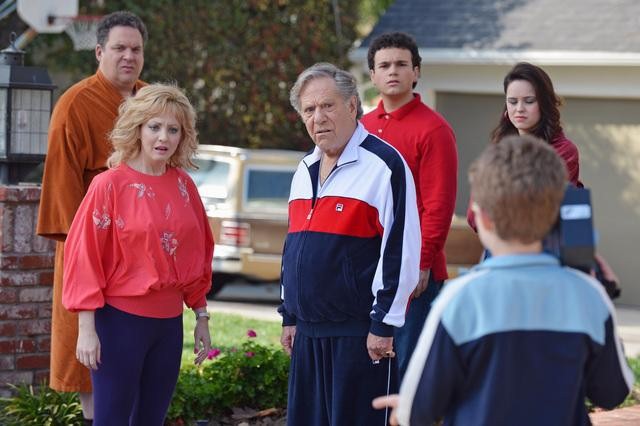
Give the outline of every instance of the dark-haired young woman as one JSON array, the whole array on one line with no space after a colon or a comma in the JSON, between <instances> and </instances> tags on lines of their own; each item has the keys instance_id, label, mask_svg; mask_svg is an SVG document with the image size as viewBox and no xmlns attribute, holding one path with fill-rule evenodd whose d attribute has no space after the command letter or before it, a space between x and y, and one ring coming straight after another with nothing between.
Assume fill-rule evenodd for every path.
<instances>
[{"instance_id":1,"label":"dark-haired young woman","mask_svg":"<svg viewBox=\"0 0 640 426\"><path fill-rule=\"evenodd\" d=\"M561 103L560 99L555 93L552 82L546 72L539 67L524 62L518 64L505 76L503 85L506 98L505 106L499 124L493 131L491 135L491 142L496 143L506 136L520 134L530 134L548 142L564 160L567 167L569 181L576 186L583 186L579 181L579 156L577 148L564 134L560 122L559 107Z\"/></svg>"},{"instance_id":2,"label":"dark-haired young woman","mask_svg":"<svg viewBox=\"0 0 640 426\"><path fill-rule=\"evenodd\" d=\"M560 122L560 115L559 108L561 101L554 91L553 84L547 73L539 67L529 63L521 62L514 66L507 74L504 79L503 85L506 98L504 109L497 127L491 132L491 143L497 143L505 137L511 135L530 134L549 143L563 159L567 168L569 182L578 187L583 186L579 179L579 154L576 145L565 137ZM475 222L473 213L468 208L467 217L469 225L475 230Z\"/></svg>"},{"instance_id":3,"label":"dark-haired young woman","mask_svg":"<svg viewBox=\"0 0 640 426\"><path fill-rule=\"evenodd\" d=\"M561 101L555 92L551 79L542 68L526 62L522 62L515 65L504 78L503 85L506 99L504 108L498 124L491 134L491 143L499 143L505 136L529 134L549 143L564 161L567 169L567 176L570 183L578 187L584 187L579 178L579 155L578 150L574 143L565 136L561 125L559 108ZM605 286L610 285L615 298L619 293L618 284L619 280L604 258L597 254L595 255L599 277ZM475 217L470 207L471 201L467 212L467 222L476 231Z\"/></svg>"}]
</instances>

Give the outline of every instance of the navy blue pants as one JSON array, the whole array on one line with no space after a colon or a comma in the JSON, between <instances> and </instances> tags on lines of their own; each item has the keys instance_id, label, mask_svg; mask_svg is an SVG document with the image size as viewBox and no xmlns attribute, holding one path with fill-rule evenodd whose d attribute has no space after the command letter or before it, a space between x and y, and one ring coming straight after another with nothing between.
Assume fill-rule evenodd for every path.
<instances>
[{"instance_id":1,"label":"navy blue pants","mask_svg":"<svg viewBox=\"0 0 640 426\"><path fill-rule=\"evenodd\" d=\"M388 380L390 393L398 393L396 363L384 358L379 364L373 364L366 349L366 336L352 337L310 337L300 332L298 327L293 345L289 379L287 422L288 426L386 426L385 417L385 410L374 410L371 405L372 398L387 394Z\"/></svg>"},{"instance_id":2,"label":"navy blue pants","mask_svg":"<svg viewBox=\"0 0 640 426\"><path fill-rule=\"evenodd\" d=\"M126 313L107 305L95 311L95 321L96 329L101 345L101 364L91 373L94 403L94 426L128 425L135 426L162 426L176 385L181 360L182 344L182 316L166 319L149 318Z\"/></svg>"},{"instance_id":3,"label":"navy blue pants","mask_svg":"<svg viewBox=\"0 0 640 426\"><path fill-rule=\"evenodd\" d=\"M411 300L405 319L405 323L403 327L395 329L394 336L394 345L398 367L398 374L399 382L401 382L420 335L433 302L440 292L444 281L435 281L430 273L427 289L417 298Z\"/></svg>"}]
</instances>

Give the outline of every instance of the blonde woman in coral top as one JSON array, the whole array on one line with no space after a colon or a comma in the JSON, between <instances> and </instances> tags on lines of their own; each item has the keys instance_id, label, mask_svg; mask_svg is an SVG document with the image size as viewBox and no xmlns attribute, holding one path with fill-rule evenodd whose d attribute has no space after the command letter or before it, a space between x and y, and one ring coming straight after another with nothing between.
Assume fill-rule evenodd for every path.
<instances>
[{"instance_id":1,"label":"blonde woman in coral top","mask_svg":"<svg viewBox=\"0 0 640 426\"><path fill-rule=\"evenodd\" d=\"M185 95L175 86L155 84L143 88L121 105L118 118L110 137L114 150L108 161L109 169L94 178L72 224L65 246L63 303L68 310L79 313L79 333L76 352L78 360L90 369L94 390L94 425L132 424L162 425L177 381L182 351L182 313L184 304L194 310L197 320L194 333L196 362L201 364L211 346L205 296L210 288L213 240L204 208L193 182L182 168L195 166L191 160L197 147L194 110Z\"/></svg>"}]
</instances>

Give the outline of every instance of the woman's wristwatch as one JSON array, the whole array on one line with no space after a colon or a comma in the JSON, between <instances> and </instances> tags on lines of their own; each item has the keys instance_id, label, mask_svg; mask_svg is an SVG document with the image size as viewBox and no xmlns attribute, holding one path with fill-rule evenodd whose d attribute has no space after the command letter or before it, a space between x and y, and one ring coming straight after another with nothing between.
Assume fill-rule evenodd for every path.
<instances>
[{"instance_id":1,"label":"woman's wristwatch","mask_svg":"<svg viewBox=\"0 0 640 426\"><path fill-rule=\"evenodd\" d=\"M208 320L210 319L210 315L207 311L203 311L197 312L194 311L196 319L197 320L201 318L205 318Z\"/></svg>"}]
</instances>

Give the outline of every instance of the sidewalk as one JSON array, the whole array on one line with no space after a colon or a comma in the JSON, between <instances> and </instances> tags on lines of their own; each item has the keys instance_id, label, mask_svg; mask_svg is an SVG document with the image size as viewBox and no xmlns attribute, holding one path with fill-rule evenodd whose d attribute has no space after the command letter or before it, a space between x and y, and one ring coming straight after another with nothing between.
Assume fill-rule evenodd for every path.
<instances>
[{"instance_id":1,"label":"sidewalk","mask_svg":"<svg viewBox=\"0 0 640 426\"><path fill-rule=\"evenodd\" d=\"M594 426L636 426L640 424L640 405L618 409L611 411L604 411L592 413L590 414L590 418Z\"/></svg>"},{"instance_id":2,"label":"sidewalk","mask_svg":"<svg viewBox=\"0 0 640 426\"><path fill-rule=\"evenodd\" d=\"M635 357L640 356L640 308L636 307L621 305L616 305L618 332L623 342L626 356L629 357Z\"/></svg>"}]
</instances>

